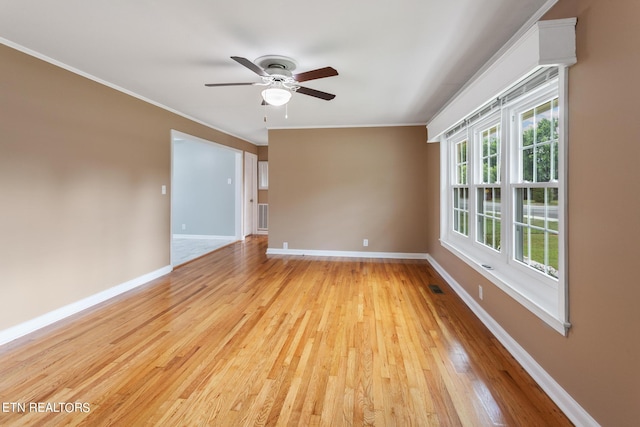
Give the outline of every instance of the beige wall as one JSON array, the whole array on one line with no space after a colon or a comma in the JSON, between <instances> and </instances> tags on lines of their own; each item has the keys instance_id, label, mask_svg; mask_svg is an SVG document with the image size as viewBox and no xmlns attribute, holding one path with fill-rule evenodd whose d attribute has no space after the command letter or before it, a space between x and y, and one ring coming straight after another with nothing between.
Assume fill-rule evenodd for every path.
<instances>
[{"instance_id":1,"label":"beige wall","mask_svg":"<svg viewBox=\"0 0 640 427\"><path fill-rule=\"evenodd\" d=\"M569 105L569 214L568 218L570 319L573 326L566 338L552 330L521 306L441 247L438 241L439 227L438 193L439 189L439 146L430 144L428 155L429 218L429 253L475 298L478 284L484 286L484 300L478 301L556 380L603 426L637 426L640 421L640 285L636 264L640 239L640 166L640 121L637 116L640 96L640 29L638 22L640 3L636 0L561 0L545 19L577 16L577 64L570 68Z\"/></svg>"},{"instance_id":2,"label":"beige wall","mask_svg":"<svg viewBox=\"0 0 640 427\"><path fill-rule=\"evenodd\" d=\"M269 132L270 194L269 248L282 248L283 242L288 242L290 249L426 253L426 212L425 191L426 131L424 126L401 127L292 130L273 130ZM369 238L369 247L363 247L362 241Z\"/></svg>"},{"instance_id":3,"label":"beige wall","mask_svg":"<svg viewBox=\"0 0 640 427\"><path fill-rule=\"evenodd\" d=\"M228 146L257 153L254 145L198 124L159 108L4 46L0 45L0 318L0 329L10 327L114 286L169 265L170 195L161 195L161 186L170 184L170 130L174 129Z\"/></svg>"}]
</instances>

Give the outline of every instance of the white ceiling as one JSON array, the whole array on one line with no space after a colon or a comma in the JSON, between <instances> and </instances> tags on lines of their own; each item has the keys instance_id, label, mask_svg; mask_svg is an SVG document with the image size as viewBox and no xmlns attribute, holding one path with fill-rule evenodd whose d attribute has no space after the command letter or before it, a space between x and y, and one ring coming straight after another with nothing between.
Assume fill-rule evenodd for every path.
<instances>
[{"instance_id":1,"label":"white ceiling","mask_svg":"<svg viewBox=\"0 0 640 427\"><path fill-rule=\"evenodd\" d=\"M267 143L267 128L321 127L425 124L495 52L537 12L550 4L548 0L379 0L268 1L248 0L227 1L206 0L68 0L64 1L30 0L0 0L0 35L7 44L20 46L213 127L260 145ZM260 106L260 86L243 86L206 88L204 83L259 82L258 76L232 60L229 56L240 56L253 60L267 54L290 56L298 62L297 73L331 65L338 70L339 76L305 82L304 86L336 94L335 100L326 101L299 94L294 95L288 106L288 119L284 117L284 107L266 107L268 121L264 123L265 107Z\"/></svg>"}]
</instances>

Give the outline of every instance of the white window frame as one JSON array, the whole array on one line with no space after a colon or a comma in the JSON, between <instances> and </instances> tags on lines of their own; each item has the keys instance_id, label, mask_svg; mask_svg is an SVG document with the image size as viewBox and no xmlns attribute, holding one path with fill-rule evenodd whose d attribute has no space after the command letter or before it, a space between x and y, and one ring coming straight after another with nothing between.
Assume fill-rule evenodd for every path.
<instances>
[{"instance_id":1,"label":"white window frame","mask_svg":"<svg viewBox=\"0 0 640 427\"><path fill-rule=\"evenodd\" d=\"M453 165L451 169L451 180L452 184L450 188L449 194L451 202L451 231L456 235L465 239L470 236L470 223L471 219L469 215L470 202L470 174L469 165L472 161L469 157L469 140L466 135L461 133L452 139L450 147ZM454 193L456 189L467 190L467 204L466 209L454 206L456 205ZM466 234L457 229L455 225L456 224L455 215L460 221L460 212L466 213ZM459 162L457 154L459 144L466 143L466 158L464 162ZM459 182L458 174L459 166L463 164L466 165L466 183Z\"/></svg>"},{"instance_id":2,"label":"white window frame","mask_svg":"<svg viewBox=\"0 0 640 427\"><path fill-rule=\"evenodd\" d=\"M444 246L559 332L565 336L570 326L568 322L566 260L566 155L567 128L566 124L567 74L565 67L559 66L557 78L505 104L468 125L463 130L442 139L441 159L443 171L441 218L441 242ZM517 111L524 111L528 105L538 105L540 100L550 97L557 93L559 106L558 165L558 182L551 184L558 187L558 250L559 276L556 280L516 260L513 224L515 216L515 191L522 183L518 182L519 132L518 118L514 116ZM469 236L464 236L453 231L453 160L455 142L465 138L467 142L469 163L468 169L469 205ZM478 188L499 187L501 191L501 241L500 252L477 241L477 200ZM478 133L495 123L500 123L501 164L500 169L500 184L482 184L481 143L477 139ZM544 183L537 183L533 186L548 186Z\"/></svg>"},{"instance_id":3,"label":"white window frame","mask_svg":"<svg viewBox=\"0 0 640 427\"><path fill-rule=\"evenodd\" d=\"M509 147L512 151L510 155L511 161L509 173L509 191L511 214L511 219L508 232L509 240L512 248L511 253L515 252L515 234L513 228L515 212L515 193L517 188L556 188L560 194L560 183L567 178L560 173L565 173L559 161L558 180L546 182L525 182L520 179L521 162L519 141L521 132L518 119L521 112L528 110L558 96L558 101L560 105L560 96L557 85L547 85L530 94L524 99L517 100L509 106L507 117L513 125L509 136L512 142ZM546 276L538 277L544 273L536 271L516 260L513 255L507 260L514 268L519 270L521 274L526 274L543 283L549 287L556 288L560 279L554 280ZM563 244L561 229L565 225L559 216L558 221L559 250ZM560 152L562 135L558 134L558 152ZM559 193L558 206L561 202ZM560 127L559 133L563 132Z\"/></svg>"},{"instance_id":4,"label":"white window frame","mask_svg":"<svg viewBox=\"0 0 640 427\"><path fill-rule=\"evenodd\" d=\"M482 152L482 133L486 130L495 126L500 128L498 151L498 158L502 159L504 155L504 149L502 145L505 139L502 134L503 124L501 118L500 109L485 116L486 117L472 124L469 128L469 137L473 146L471 155L473 160L471 168L472 172L472 178L470 184L470 191L474 194L470 196L473 210L470 214L470 220L473 224L471 228L473 239L473 245L480 250L488 249L493 253L499 254L505 252L502 250L498 251L486 245L478 240L478 193L481 188L492 187L501 189L501 193L504 194L504 162L500 159L499 174L499 180L495 183L483 183Z\"/></svg>"}]
</instances>

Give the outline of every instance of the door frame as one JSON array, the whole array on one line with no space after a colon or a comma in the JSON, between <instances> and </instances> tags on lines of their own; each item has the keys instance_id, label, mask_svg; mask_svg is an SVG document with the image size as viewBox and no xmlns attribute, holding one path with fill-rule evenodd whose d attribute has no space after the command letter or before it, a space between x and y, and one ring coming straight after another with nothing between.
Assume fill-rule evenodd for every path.
<instances>
[{"instance_id":1,"label":"door frame","mask_svg":"<svg viewBox=\"0 0 640 427\"><path fill-rule=\"evenodd\" d=\"M174 199L173 182L174 172L173 168L174 164L174 145L176 141L187 140L206 143L229 150L235 154L235 161L234 184L234 231L234 236L237 241L243 239L242 229L243 225L243 164L242 157L243 151L238 149L221 144L172 129L170 132L171 161L170 182L170 195L169 236L170 260L173 260L173 232L172 228L173 222L173 213Z\"/></svg>"},{"instance_id":2,"label":"door frame","mask_svg":"<svg viewBox=\"0 0 640 427\"><path fill-rule=\"evenodd\" d=\"M258 191L257 175L258 155L244 151L244 205L243 238L249 235L257 233L257 219Z\"/></svg>"}]
</instances>

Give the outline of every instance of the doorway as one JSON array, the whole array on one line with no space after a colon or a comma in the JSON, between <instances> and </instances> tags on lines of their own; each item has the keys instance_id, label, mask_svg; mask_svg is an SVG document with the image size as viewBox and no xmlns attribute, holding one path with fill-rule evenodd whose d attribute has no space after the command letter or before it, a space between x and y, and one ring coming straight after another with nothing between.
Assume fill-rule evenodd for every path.
<instances>
[{"instance_id":1,"label":"doorway","mask_svg":"<svg viewBox=\"0 0 640 427\"><path fill-rule=\"evenodd\" d=\"M173 266L182 264L242 238L242 151L173 130L171 136L171 262Z\"/></svg>"}]
</instances>

